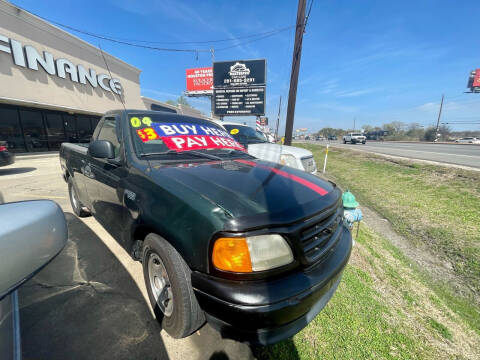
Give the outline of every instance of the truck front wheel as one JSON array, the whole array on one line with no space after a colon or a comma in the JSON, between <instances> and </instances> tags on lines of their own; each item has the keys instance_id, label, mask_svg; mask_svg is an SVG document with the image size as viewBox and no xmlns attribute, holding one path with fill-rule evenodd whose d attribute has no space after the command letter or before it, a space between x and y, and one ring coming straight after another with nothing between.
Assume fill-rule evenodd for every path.
<instances>
[{"instance_id":1,"label":"truck front wheel","mask_svg":"<svg viewBox=\"0 0 480 360\"><path fill-rule=\"evenodd\" d=\"M158 235L151 233L145 239L143 246L143 272L150 302L159 322L161 323L163 329L171 336L175 338L182 338L191 334L199 328L205 321L205 316L198 303L192 289L191 282L191 271L179 253L164 239Z\"/></svg>"}]
</instances>

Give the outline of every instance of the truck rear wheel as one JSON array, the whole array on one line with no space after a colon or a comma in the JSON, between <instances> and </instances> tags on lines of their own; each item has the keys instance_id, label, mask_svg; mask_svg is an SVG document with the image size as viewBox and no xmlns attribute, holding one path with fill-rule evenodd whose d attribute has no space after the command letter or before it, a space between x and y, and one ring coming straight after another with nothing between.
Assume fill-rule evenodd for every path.
<instances>
[{"instance_id":1,"label":"truck rear wheel","mask_svg":"<svg viewBox=\"0 0 480 360\"><path fill-rule=\"evenodd\" d=\"M71 204L73 210L76 215L80 217L86 217L92 215L87 211L82 208L84 208L78 197L75 187L73 183L73 180L70 176L68 179L68 183L69 197Z\"/></svg>"},{"instance_id":2,"label":"truck rear wheel","mask_svg":"<svg viewBox=\"0 0 480 360\"><path fill-rule=\"evenodd\" d=\"M164 239L158 235L151 233L145 239L143 246L143 272L150 302L155 313L164 330L171 336L175 338L182 338L188 336L201 327L205 321L205 317L195 297L191 284L191 271L179 253Z\"/></svg>"}]
</instances>

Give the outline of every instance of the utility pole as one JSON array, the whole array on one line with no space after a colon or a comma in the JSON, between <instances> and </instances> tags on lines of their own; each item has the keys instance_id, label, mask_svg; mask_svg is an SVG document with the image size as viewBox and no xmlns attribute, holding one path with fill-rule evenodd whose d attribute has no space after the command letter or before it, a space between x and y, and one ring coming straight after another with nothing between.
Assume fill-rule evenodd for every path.
<instances>
[{"instance_id":1,"label":"utility pole","mask_svg":"<svg viewBox=\"0 0 480 360\"><path fill-rule=\"evenodd\" d=\"M289 93L287 111L285 133L285 145L291 145L295 110L297 89L298 80L301 56L302 45L306 19L305 17L306 5L306 0L299 0L298 2L296 26L295 40L293 54Z\"/></svg>"},{"instance_id":2,"label":"utility pole","mask_svg":"<svg viewBox=\"0 0 480 360\"><path fill-rule=\"evenodd\" d=\"M439 111L437 122L435 136L435 141L439 139L438 138L439 125L442 111L444 99L444 94L442 94L441 102L440 106Z\"/></svg>"},{"instance_id":3,"label":"utility pole","mask_svg":"<svg viewBox=\"0 0 480 360\"><path fill-rule=\"evenodd\" d=\"M281 107L282 97L280 96L278 112L277 119L275 134L275 140L279 139L278 138L278 132L280 117Z\"/></svg>"},{"instance_id":4,"label":"utility pole","mask_svg":"<svg viewBox=\"0 0 480 360\"><path fill-rule=\"evenodd\" d=\"M353 123L353 130L355 133L356 127L356 119L354 116Z\"/></svg>"}]
</instances>

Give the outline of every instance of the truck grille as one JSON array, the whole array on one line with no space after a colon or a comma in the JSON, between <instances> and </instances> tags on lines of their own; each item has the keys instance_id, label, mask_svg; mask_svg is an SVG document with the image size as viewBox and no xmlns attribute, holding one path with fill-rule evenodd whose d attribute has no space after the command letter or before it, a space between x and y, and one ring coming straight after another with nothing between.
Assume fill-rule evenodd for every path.
<instances>
[{"instance_id":1,"label":"truck grille","mask_svg":"<svg viewBox=\"0 0 480 360\"><path fill-rule=\"evenodd\" d=\"M342 226L343 208L340 201L335 207L325 212L307 220L304 223L298 234L298 236L304 257L304 263L308 265L317 262L329 254L330 250L333 250L340 237L342 230Z\"/></svg>"},{"instance_id":2,"label":"truck grille","mask_svg":"<svg viewBox=\"0 0 480 360\"><path fill-rule=\"evenodd\" d=\"M316 171L316 164L314 158L313 160L313 156L307 156L309 157L305 157L301 158L301 161L304 168L306 172L311 173L315 171Z\"/></svg>"}]
</instances>

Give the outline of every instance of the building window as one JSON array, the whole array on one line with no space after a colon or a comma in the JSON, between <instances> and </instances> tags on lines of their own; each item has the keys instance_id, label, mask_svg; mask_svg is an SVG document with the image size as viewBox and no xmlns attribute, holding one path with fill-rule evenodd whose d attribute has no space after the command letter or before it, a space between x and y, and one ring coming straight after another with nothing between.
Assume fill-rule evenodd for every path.
<instances>
[{"instance_id":1,"label":"building window","mask_svg":"<svg viewBox=\"0 0 480 360\"><path fill-rule=\"evenodd\" d=\"M93 131L91 126L90 117L86 116L77 116L77 129L79 142L85 143L90 141Z\"/></svg>"},{"instance_id":2,"label":"building window","mask_svg":"<svg viewBox=\"0 0 480 360\"><path fill-rule=\"evenodd\" d=\"M5 142L9 151L14 152L24 152L26 151L24 139L21 128L18 115L18 111L16 108L5 106L0 105L0 145Z\"/></svg>"},{"instance_id":3,"label":"building window","mask_svg":"<svg viewBox=\"0 0 480 360\"><path fill-rule=\"evenodd\" d=\"M64 126L62 116L60 113L51 113L47 112L45 116L46 122L46 126L48 142L48 146L50 150L59 150L61 143L66 141L65 129Z\"/></svg>"},{"instance_id":4,"label":"building window","mask_svg":"<svg viewBox=\"0 0 480 360\"><path fill-rule=\"evenodd\" d=\"M66 134L66 141L68 142L77 143L78 139L76 127L76 119L74 115L64 114L63 115L63 120L65 128Z\"/></svg>"},{"instance_id":5,"label":"building window","mask_svg":"<svg viewBox=\"0 0 480 360\"><path fill-rule=\"evenodd\" d=\"M42 114L40 111L32 110L20 110L20 116L26 143L27 151L48 151L48 142L43 121Z\"/></svg>"}]
</instances>

